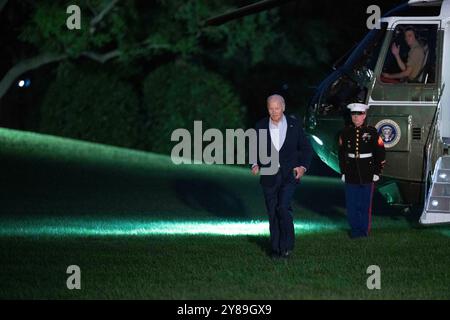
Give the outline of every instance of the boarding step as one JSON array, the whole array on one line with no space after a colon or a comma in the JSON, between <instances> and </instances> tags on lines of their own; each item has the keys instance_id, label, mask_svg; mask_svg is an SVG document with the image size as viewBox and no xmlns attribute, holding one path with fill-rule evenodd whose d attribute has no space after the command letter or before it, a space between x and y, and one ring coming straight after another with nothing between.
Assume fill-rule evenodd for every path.
<instances>
[{"instance_id":1,"label":"boarding step","mask_svg":"<svg viewBox=\"0 0 450 320\"><path fill-rule=\"evenodd\" d=\"M436 183L450 183L450 169L438 169L436 179Z\"/></svg>"},{"instance_id":2,"label":"boarding step","mask_svg":"<svg viewBox=\"0 0 450 320\"><path fill-rule=\"evenodd\" d=\"M419 222L423 225L431 225L446 224L450 223L449 217L450 215L449 214L435 213L428 212L424 212L421 217Z\"/></svg>"},{"instance_id":3,"label":"boarding step","mask_svg":"<svg viewBox=\"0 0 450 320\"><path fill-rule=\"evenodd\" d=\"M440 165L436 168L439 170L440 169L449 169L450 171L450 156L445 156L441 157L440 161L437 162L437 165Z\"/></svg>"},{"instance_id":4,"label":"boarding step","mask_svg":"<svg viewBox=\"0 0 450 320\"><path fill-rule=\"evenodd\" d=\"M426 201L422 215L420 219L420 223L427 225L446 223L450 223L450 156L442 156L436 162L429 192Z\"/></svg>"},{"instance_id":5,"label":"boarding step","mask_svg":"<svg viewBox=\"0 0 450 320\"><path fill-rule=\"evenodd\" d=\"M428 212L436 212L444 214L450 214L450 197L445 197L431 196L428 202L427 209Z\"/></svg>"},{"instance_id":6,"label":"boarding step","mask_svg":"<svg viewBox=\"0 0 450 320\"><path fill-rule=\"evenodd\" d=\"M450 197L450 183L436 182L434 182L431 190L430 197Z\"/></svg>"},{"instance_id":7,"label":"boarding step","mask_svg":"<svg viewBox=\"0 0 450 320\"><path fill-rule=\"evenodd\" d=\"M445 145L450 146L450 137L442 137L442 140Z\"/></svg>"}]
</instances>

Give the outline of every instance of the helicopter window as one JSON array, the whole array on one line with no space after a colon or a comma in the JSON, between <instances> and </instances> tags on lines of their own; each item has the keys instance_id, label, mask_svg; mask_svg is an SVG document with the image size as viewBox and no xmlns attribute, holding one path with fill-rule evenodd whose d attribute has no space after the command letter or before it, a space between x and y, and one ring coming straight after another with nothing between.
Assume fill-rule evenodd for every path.
<instances>
[{"instance_id":1,"label":"helicopter window","mask_svg":"<svg viewBox=\"0 0 450 320\"><path fill-rule=\"evenodd\" d=\"M341 115L346 111L346 107L349 103L358 101L363 103L366 99L368 90L372 81L375 68L378 58L387 30L387 23L383 23L381 29L375 29L368 33L347 60L343 66L338 69L332 78L330 78L329 85L325 89L318 105L317 112L320 115Z\"/></svg>"},{"instance_id":2,"label":"helicopter window","mask_svg":"<svg viewBox=\"0 0 450 320\"><path fill-rule=\"evenodd\" d=\"M435 98L437 57L438 33L438 24L424 24L410 25L403 24L397 26L392 35L392 40L388 45L387 52L384 59L382 71L376 82L372 95L373 100L404 101L433 101Z\"/></svg>"},{"instance_id":3,"label":"helicopter window","mask_svg":"<svg viewBox=\"0 0 450 320\"><path fill-rule=\"evenodd\" d=\"M435 68L436 61L436 56L435 51L436 45L437 25L424 25L418 26L400 25L395 29L393 39L391 42L384 64L381 80L388 83L406 82L419 83L435 83L434 73L429 72ZM410 71L405 71L408 67Z\"/></svg>"}]
</instances>

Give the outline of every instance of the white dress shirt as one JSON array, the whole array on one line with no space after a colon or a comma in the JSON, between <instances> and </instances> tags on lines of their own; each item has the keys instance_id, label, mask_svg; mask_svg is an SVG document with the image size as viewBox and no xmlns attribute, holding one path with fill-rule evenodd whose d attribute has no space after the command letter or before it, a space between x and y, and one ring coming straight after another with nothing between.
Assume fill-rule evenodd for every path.
<instances>
[{"instance_id":1,"label":"white dress shirt","mask_svg":"<svg viewBox=\"0 0 450 320\"><path fill-rule=\"evenodd\" d=\"M269 117L269 128L272 142L278 152L279 152L283 145L286 138L287 128L287 121L285 116L283 113L282 119L278 122L280 123L276 124Z\"/></svg>"},{"instance_id":2,"label":"white dress shirt","mask_svg":"<svg viewBox=\"0 0 450 320\"><path fill-rule=\"evenodd\" d=\"M269 128L271 139L272 142L277 151L279 152L283 145L285 141L287 132L287 120L284 114L283 114L282 118L278 124L276 124L272 121L270 117L269 118ZM301 166L305 171L306 172L307 171L305 167ZM257 165L258 164L253 164L252 168ZM277 166L280 167L280 165Z\"/></svg>"}]
</instances>

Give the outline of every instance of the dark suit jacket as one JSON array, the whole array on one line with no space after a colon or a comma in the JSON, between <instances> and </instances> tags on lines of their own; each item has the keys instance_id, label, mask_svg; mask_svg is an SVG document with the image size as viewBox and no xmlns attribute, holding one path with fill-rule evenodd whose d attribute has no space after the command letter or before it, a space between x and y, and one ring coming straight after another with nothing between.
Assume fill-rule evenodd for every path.
<instances>
[{"instance_id":1,"label":"dark suit jacket","mask_svg":"<svg viewBox=\"0 0 450 320\"><path fill-rule=\"evenodd\" d=\"M293 175L293 169L302 166L308 169L312 158L312 147L302 128L302 125L296 117L291 115L292 116L286 116L287 126L286 138L279 152L279 161L281 173L283 178L286 183L293 183L297 182ZM255 127L257 131L258 141L258 164L260 168L270 167L270 163L266 164L262 164L260 160L259 149L259 141L262 133L258 129L265 129L266 133L267 147L266 151L269 157L271 154L271 148L272 142L270 137L269 122L269 117L265 117L258 122ZM261 175L260 182L263 186L270 187L276 183L275 175Z\"/></svg>"}]
</instances>

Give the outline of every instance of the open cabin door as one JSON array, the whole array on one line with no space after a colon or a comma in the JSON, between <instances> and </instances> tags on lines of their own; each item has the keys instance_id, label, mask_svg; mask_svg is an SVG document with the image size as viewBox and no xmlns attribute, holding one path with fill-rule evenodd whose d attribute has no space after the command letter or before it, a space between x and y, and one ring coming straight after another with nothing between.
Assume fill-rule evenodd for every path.
<instances>
[{"instance_id":1,"label":"open cabin door","mask_svg":"<svg viewBox=\"0 0 450 320\"><path fill-rule=\"evenodd\" d=\"M450 89L444 87L450 83L450 20L444 26L444 39L442 61L442 78L444 83L437 111L436 118L434 125L435 135L431 137L426 151L427 155L427 160L430 161L435 153L434 148L438 149L439 154L441 149L443 153L438 155L439 157L432 172L430 168L425 168L425 204L420 223L426 225L431 225L445 223L450 223L450 156L447 154L450 146ZM430 183L427 182L430 178Z\"/></svg>"}]
</instances>

